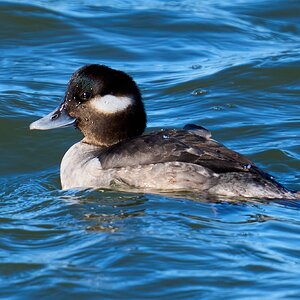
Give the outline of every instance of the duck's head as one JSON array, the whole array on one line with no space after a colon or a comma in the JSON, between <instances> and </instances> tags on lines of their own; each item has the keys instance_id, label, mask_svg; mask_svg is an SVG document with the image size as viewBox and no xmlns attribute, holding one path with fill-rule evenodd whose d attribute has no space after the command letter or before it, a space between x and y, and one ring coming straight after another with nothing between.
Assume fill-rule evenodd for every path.
<instances>
[{"instance_id":1,"label":"duck's head","mask_svg":"<svg viewBox=\"0 0 300 300\"><path fill-rule=\"evenodd\" d=\"M46 116L30 124L30 129L35 129L44 130L72 125L78 127L84 135L84 142L101 146L109 146L127 138L142 134L146 126L146 116L140 92L136 84L131 77L124 72L112 69L106 66L93 64L82 67L73 74L71 78L63 101L58 108Z\"/></svg>"}]
</instances>

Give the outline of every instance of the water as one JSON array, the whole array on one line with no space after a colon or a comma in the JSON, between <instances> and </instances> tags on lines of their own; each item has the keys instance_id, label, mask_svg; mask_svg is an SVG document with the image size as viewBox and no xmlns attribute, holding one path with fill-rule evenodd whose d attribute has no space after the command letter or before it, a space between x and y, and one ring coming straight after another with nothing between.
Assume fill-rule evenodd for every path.
<instances>
[{"instance_id":1,"label":"water","mask_svg":"<svg viewBox=\"0 0 300 300\"><path fill-rule=\"evenodd\" d=\"M299 102L300 88L300 1L255 1L247 0L225 1L116 1L99 1L83 0L70 3L44 0L40 1L0 1L0 37L1 41L0 74L0 124L1 146L0 190L1 200L0 231L0 298L5 299L183 299L240 299L299 299L300 251L300 211L298 202L285 203L210 201L199 196L193 201L189 195L165 196L104 191L60 191L58 166L63 154L82 135L72 128L41 132L30 132L27 125L57 106L64 93L68 79L74 70L87 63L102 63L127 72L133 76L141 88L148 115L148 128L181 127L188 123L197 123L211 130L215 138L233 149L246 155L292 190L300 188Z\"/></svg>"}]
</instances>

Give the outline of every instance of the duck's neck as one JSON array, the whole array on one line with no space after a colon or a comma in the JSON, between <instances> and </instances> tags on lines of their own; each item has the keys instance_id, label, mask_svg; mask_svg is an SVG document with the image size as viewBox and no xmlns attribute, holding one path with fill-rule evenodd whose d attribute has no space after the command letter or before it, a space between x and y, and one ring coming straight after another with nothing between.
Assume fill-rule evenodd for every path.
<instances>
[{"instance_id":1,"label":"duck's neck","mask_svg":"<svg viewBox=\"0 0 300 300\"><path fill-rule=\"evenodd\" d=\"M146 125L146 116L142 102L138 105L130 106L124 111L111 114L105 114L97 112L90 113L79 117L78 127L84 135L83 142L101 147L106 146L110 146L132 137L140 135L144 132Z\"/></svg>"}]
</instances>

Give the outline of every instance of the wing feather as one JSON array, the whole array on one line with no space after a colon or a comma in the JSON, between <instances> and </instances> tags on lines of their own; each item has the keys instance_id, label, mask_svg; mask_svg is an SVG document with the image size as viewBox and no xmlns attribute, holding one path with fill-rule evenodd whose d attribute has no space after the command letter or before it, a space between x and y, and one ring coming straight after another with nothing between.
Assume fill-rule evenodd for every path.
<instances>
[{"instance_id":1,"label":"wing feather","mask_svg":"<svg viewBox=\"0 0 300 300\"><path fill-rule=\"evenodd\" d=\"M210 138L210 135L199 134L197 131L180 129L178 130L163 130L136 137L126 140L107 148L102 149L98 156L103 169L118 168L127 166L146 165L156 163L170 162L177 161L196 164L203 166L217 173L234 172L262 172L248 159L238 153L227 148L223 145Z\"/></svg>"}]
</instances>

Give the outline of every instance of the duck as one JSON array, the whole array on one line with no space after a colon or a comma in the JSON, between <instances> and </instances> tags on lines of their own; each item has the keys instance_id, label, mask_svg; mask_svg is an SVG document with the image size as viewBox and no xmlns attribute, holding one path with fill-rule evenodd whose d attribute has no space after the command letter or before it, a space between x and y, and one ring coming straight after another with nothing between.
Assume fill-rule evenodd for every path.
<instances>
[{"instance_id":1,"label":"duck","mask_svg":"<svg viewBox=\"0 0 300 300\"><path fill-rule=\"evenodd\" d=\"M72 74L63 101L54 111L30 124L30 130L46 130L59 127L74 126L82 132L84 138L72 146L65 154L61 162L60 175L62 189L84 189L89 188L134 191L149 193L161 192L166 193L185 192L203 193L216 196L261 198L268 199L294 199L299 197L299 193L288 190L270 175L262 170L246 157L230 149L213 139L211 132L202 126L194 124L188 124L181 128L163 129L145 133L147 118L140 90L131 76L122 71L98 64L90 64L80 68Z\"/></svg>"}]
</instances>

